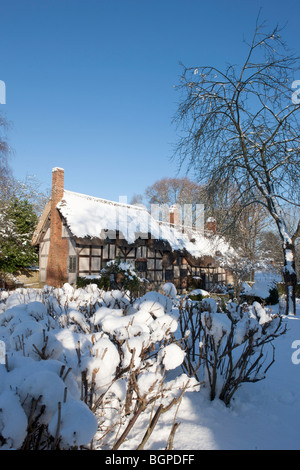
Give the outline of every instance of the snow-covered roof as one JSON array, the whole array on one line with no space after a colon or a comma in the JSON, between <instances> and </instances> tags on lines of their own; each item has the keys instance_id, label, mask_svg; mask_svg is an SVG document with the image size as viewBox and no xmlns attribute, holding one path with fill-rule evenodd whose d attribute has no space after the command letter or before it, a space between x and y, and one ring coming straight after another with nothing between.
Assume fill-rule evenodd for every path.
<instances>
[{"instance_id":1,"label":"snow-covered roof","mask_svg":"<svg viewBox=\"0 0 300 470\"><path fill-rule=\"evenodd\" d=\"M215 256L216 252L224 253L230 249L229 245L219 236L215 235L208 237L201 233L191 229L182 231L179 227L173 226L167 223L162 223L152 217L145 207L135 206L93 197L82 194L64 190L63 198L57 206L57 208L65 220L73 236L80 238L97 238L104 239L119 230L120 235L130 244L134 243L138 237L147 238L150 232L152 239L160 240L168 242L172 250L187 251L194 257L211 256Z\"/></svg>"}]
</instances>

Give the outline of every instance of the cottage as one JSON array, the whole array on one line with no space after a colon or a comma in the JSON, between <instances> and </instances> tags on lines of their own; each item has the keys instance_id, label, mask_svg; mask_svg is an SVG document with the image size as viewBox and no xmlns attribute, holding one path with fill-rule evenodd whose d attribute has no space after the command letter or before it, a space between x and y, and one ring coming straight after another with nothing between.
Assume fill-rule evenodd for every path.
<instances>
[{"instance_id":1,"label":"cottage","mask_svg":"<svg viewBox=\"0 0 300 470\"><path fill-rule=\"evenodd\" d=\"M54 168L52 172L52 188L51 199L45 208L35 231L32 242L39 247L39 262L40 282L52 286L59 286L66 282L76 284L77 278L98 275L103 267L110 261L119 257L132 263L140 275L148 280L151 288L159 288L164 282L173 282L180 291L196 285L209 291L217 284L225 284L227 280L225 271L219 267L216 261L216 255L226 251L230 248L221 237L217 235L215 221L209 219L205 233L181 226L178 222L178 215L174 206L170 210L170 218L168 223L157 220L143 207L114 202L69 191L64 189L64 169Z\"/></svg>"}]
</instances>

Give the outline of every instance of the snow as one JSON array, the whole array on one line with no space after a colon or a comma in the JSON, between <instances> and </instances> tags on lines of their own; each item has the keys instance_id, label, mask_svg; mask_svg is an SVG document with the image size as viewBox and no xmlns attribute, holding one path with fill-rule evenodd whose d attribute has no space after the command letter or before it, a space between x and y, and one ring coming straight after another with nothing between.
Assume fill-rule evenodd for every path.
<instances>
[{"instance_id":1,"label":"snow","mask_svg":"<svg viewBox=\"0 0 300 470\"><path fill-rule=\"evenodd\" d=\"M267 284L264 282L255 282L251 290L251 295L265 299L269 296L269 291L274 287L274 283L270 282L272 283Z\"/></svg>"},{"instance_id":2,"label":"snow","mask_svg":"<svg viewBox=\"0 0 300 470\"><path fill-rule=\"evenodd\" d=\"M86 357L83 362L82 367L86 369L87 373L87 378L92 382L94 370L98 370L94 378L95 383L95 387L99 390L105 390L109 385L114 378L114 374L120 362L120 357L118 353L117 349L113 343L107 338L104 337L97 340L93 346L91 350L92 357Z\"/></svg>"},{"instance_id":3,"label":"snow","mask_svg":"<svg viewBox=\"0 0 300 470\"><path fill-rule=\"evenodd\" d=\"M270 294L270 290L276 287L276 283L278 283L282 281L281 275L268 271L257 271L255 274L255 282L251 288L245 281L242 286L243 288L243 292L248 295L253 296L259 297L262 299L267 299Z\"/></svg>"},{"instance_id":4,"label":"snow","mask_svg":"<svg viewBox=\"0 0 300 470\"><path fill-rule=\"evenodd\" d=\"M222 237L216 235L212 237L206 237L201 231L197 231L189 228L184 228L184 231L177 227L172 227L167 221L161 222L157 220L143 207L116 202L111 201L65 190L62 200L58 203L57 208L65 219L69 229L75 237L84 238L86 237L106 239L108 235L113 240L116 236L116 231L120 231L120 237L123 238L130 244L134 243L138 237L147 238L150 232L152 239L162 240L169 244L171 249L180 251L187 250L192 256L199 257L207 255L215 256L216 252L225 253L232 250Z\"/></svg>"},{"instance_id":5,"label":"snow","mask_svg":"<svg viewBox=\"0 0 300 470\"><path fill-rule=\"evenodd\" d=\"M127 375L118 375L123 368L134 368L137 374L137 386L141 397L154 397L163 390L160 400L163 405L168 405L173 397L178 397L182 390L187 389L177 408L177 420L180 424L174 438L174 450L187 450L300 449L297 431L299 425L300 405L298 394L300 387L299 361L300 341L300 302L297 303L297 316L284 316L287 332L275 340L275 362L268 371L265 379L256 383L243 383L228 407L218 399L210 401L208 388L183 373L180 367L186 356L178 337L178 313L176 301L168 296L168 288L164 294L150 292L130 304L125 295L117 291L102 293L93 286L75 290L67 284L60 289L45 288L41 290L21 289L1 295L0 310L0 339L6 345L7 363L0 365L0 446L2 450L20 448L26 436L29 417L36 419L47 428L53 439L58 438L62 448L86 446L94 439L94 448L101 450L103 443L98 444L99 437L115 420L122 429L121 414L127 395ZM241 309L233 302L228 306L236 323L234 341L237 346L242 345L246 332L255 327L258 336L269 323L271 316L279 311L279 305L266 309L256 302L247 309ZM230 332L231 323L226 315L218 311L216 301L209 298L204 301L205 311L201 313L202 322L217 343ZM146 446L148 450L164 450L176 411L174 407L162 415ZM141 441L152 412L149 406L149 411L141 417L120 449L134 450ZM97 415L82 398L82 374L84 370L89 384L93 383L95 399L105 399ZM88 303L92 315L86 315ZM143 356L147 350L150 355Z\"/></svg>"},{"instance_id":6,"label":"snow","mask_svg":"<svg viewBox=\"0 0 300 470\"><path fill-rule=\"evenodd\" d=\"M0 394L0 433L7 442L2 446L2 450L16 449L21 446L26 435L27 422L27 418L18 398L15 393L9 390L6 390Z\"/></svg>"},{"instance_id":7,"label":"snow","mask_svg":"<svg viewBox=\"0 0 300 470\"><path fill-rule=\"evenodd\" d=\"M163 365L164 365L166 370L170 370L175 369L181 365L184 359L185 355L185 353L178 345L174 344L170 344L164 348L160 351L159 356L161 357Z\"/></svg>"},{"instance_id":8,"label":"snow","mask_svg":"<svg viewBox=\"0 0 300 470\"><path fill-rule=\"evenodd\" d=\"M52 172L63 171L64 171L64 169L59 167L54 167L52 170Z\"/></svg>"},{"instance_id":9,"label":"snow","mask_svg":"<svg viewBox=\"0 0 300 470\"><path fill-rule=\"evenodd\" d=\"M62 404L60 420L58 418L58 410L49 423L49 432L55 437L57 428L59 421L59 433L63 446L67 446L71 445L76 446L81 446L88 445L97 431L97 419L91 411L88 411L86 405L80 401L70 400L67 402ZM77 419L73 419L75 415Z\"/></svg>"},{"instance_id":10,"label":"snow","mask_svg":"<svg viewBox=\"0 0 300 470\"><path fill-rule=\"evenodd\" d=\"M209 312L214 313L214 314L217 313L218 307L216 300L211 298L204 298L202 302L202 304L203 308Z\"/></svg>"},{"instance_id":11,"label":"snow","mask_svg":"<svg viewBox=\"0 0 300 470\"><path fill-rule=\"evenodd\" d=\"M31 373L27 376L25 376L25 369L28 373L29 369L24 367L22 368L16 368L12 373L10 384L17 392L20 398L20 402L23 403L23 407L26 414L28 417L30 415L32 403L32 398L38 402L38 406L35 413L35 417L41 412L41 408L45 406L45 411L40 419L41 424L47 424L57 410L58 403L63 401L64 395L65 385L62 379L60 379L57 373L46 370L39 370Z\"/></svg>"},{"instance_id":12,"label":"snow","mask_svg":"<svg viewBox=\"0 0 300 470\"><path fill-rule=\"evenodd\" d=\"M299 394L300 380L300 365L294 365L291 359L293 352L291 348L294 338L300 338L300 304L298 304L297 317L288 316L286 320L288 327L288 333L276 340L276 356L275 363L270 369L265 380L254 384L244 384L238 392L230 408L225 407L223 403L217 400L209 402L204 394L190 394L183 397L182 405L179 410L178 418L181 422L175 440L176 448L183 450L195 449L200 450L300 450L298 431L300 412Z\"/></svg>"},{"instance_id":13,"label":"snow","mask_svg":"<svg viewBox=\"0 0 300 470\"><path fill-rule=\"evenodd\" d=\"M58 208L67 221L69 227L73 234L78 237L104 238L108 235L114 238L116 229L120 231L129 243L133 243L136 237L135 233L139 231L148 234L149 222L148 212L139 207L116 203L102 199L87 196L65 190L63 200L58 204ZM106 232L114 232L114 234Z\"/></svg>"},{"instance_id":14,"label":"snow","mask_svg":"<svg viewBox=\"0 0 300 470\"><path fill-rule=\"evenodd\" d=\"M177 290L174 284L172 283L165 283L162 287L162 289L166 295L170 297L172 299L176 299L177 291Z\"/></svg>"},{"instance_id":15,"label":"snow","mask_svg":"<svg viewBox=\"0 0 300 470\"><path fill-rule=\"evenodd\" d=\"M203 297L209 296L209 292L203 289L196 289L194 290L189 292L189 296L193 296L200 295L205 296Z\"/></svg>"}]
</instances>

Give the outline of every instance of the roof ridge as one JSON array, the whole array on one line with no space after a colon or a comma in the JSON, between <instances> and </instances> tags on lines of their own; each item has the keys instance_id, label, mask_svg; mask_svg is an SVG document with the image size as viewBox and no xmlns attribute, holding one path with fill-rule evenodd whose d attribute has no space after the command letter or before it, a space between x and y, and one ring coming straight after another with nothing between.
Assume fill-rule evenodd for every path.
<instances>
[{"instance_id":1,"label":"roof ridge","mask_svg":"<svg viewBox=\"0 0 300 470\"><path fill-rule=\"evenodd\" d=\"M148 212L147 208L145 207L141 207L136 205L123 203L118 201L113 201L102 198L97 197L84 194L64 189L64 194L66 191L66 193L80 197L90 200L98 201L102 203L110 204L116 206L126 207L139 210Z\"/></svg>"}]
</instances>

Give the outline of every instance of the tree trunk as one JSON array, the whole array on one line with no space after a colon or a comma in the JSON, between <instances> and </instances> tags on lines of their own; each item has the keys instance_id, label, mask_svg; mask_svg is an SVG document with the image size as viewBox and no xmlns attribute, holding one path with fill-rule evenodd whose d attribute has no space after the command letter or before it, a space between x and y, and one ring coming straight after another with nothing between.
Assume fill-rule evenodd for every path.
<instances>
[{"instance_id":1,"label":"tree trunk","mask_svg":"<svg viewBox=\"0 0 300 470\"><path fill-rule=\"evenodd\" d=\"M283 274L283 279L285 284L286 302L286 314L292 314L296 315L296 294L297 278L295 260L295 245L292 241L292 243L283 242L284 261Z\"/></svg>"}]
</instances>

